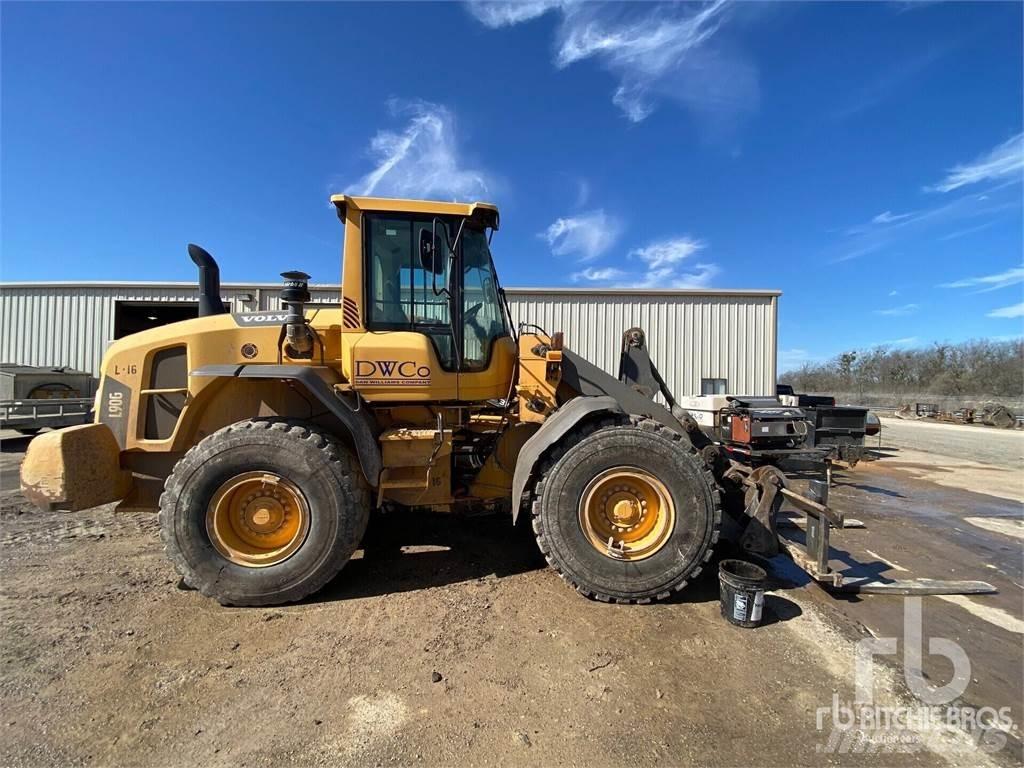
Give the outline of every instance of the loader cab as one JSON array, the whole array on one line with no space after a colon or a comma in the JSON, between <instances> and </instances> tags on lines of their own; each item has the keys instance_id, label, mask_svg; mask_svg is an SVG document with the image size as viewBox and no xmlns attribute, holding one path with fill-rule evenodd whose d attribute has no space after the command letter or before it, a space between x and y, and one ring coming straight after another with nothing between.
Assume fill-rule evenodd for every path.
<instances>
[{"instance_id":1,"label":"loader cab","mask_svg":"<svg viewBox=\"0 0 1024 768\"><path fill-rule=\"evenodd\" d=\"M360 330L366 334L353 348L352 375L368 399L479 400L506 397L514 368L515 348L489 245L499 220L493 206L346 197L339 211L346 223L343 281L343 306L360 306Z\"/></svg>"}]
</instances>

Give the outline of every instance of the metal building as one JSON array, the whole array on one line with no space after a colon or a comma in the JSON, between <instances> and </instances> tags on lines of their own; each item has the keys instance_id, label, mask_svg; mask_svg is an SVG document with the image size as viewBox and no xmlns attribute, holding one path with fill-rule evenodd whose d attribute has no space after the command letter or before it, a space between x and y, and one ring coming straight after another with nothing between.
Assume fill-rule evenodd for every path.
<instances>
[{"instance_id":1,"label":"metal building","mask_svg":"<svg viewBox=\"0 0 1024 768\"><path fill-rule=\"evenodd\" d=\"M622 332L637 325L646 331L652 357L676 396L723 392L756 395L775 395L778 290L679 290L524 288L506 290L515 321L536 324L548 332L563 331L568 346L611 373L616 375ZM0 361L30 365L68 366L98 374L103 353L110 341L143 328L195 316L199 291L194 283L49 282L45 283L0 283ZM280 309L277 284L228 284L222 284L222 296L232 312ZM337 302L341 297L338 285L311 285L313 301Z\"/></svg>"}]
</instances>

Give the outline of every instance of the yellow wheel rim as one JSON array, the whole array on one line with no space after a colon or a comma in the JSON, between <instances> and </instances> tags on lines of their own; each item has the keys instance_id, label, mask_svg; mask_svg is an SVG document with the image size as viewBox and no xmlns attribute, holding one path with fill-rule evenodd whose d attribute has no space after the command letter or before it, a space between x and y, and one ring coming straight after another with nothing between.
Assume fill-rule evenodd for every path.
<instances>
[{"instance_id":1,"label":"yellow wheel rim","mask_svg":"<svg viewBox=\"0 0 1024 768\"><path fill-rule=\"evenodd\" d=\"M589 483L582 494L579 510L580 525L590 544L605 556L618 560L635 561L652 556L663 548L675 527L675 509L673 501L665 485L647 471L633 467L617 467L602 472Z\"/></svg>"},{"instance_id":2,"label":"yellow wheel rim","mask_svg":"<svg viewBox=\"0 0 1024 768\"><path fill-rule=\"evenodd\" d=\"M249 567L265 567L281 563L296 552L305 540L309 527L310 513L305 497L293 483L275 474L267 472L249 472L235 476L223 484L214 495L207 509L206 528L210 541L220 554L235 563Z\"/></svg>"}]
</instances>

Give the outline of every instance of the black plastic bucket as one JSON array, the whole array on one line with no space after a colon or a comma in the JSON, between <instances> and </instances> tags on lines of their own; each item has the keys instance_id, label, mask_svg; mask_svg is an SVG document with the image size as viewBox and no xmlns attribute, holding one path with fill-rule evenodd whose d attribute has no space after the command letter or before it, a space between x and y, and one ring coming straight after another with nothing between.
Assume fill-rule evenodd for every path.
<instances>
[{"instance_id":1,"label":"black plastic bucket","mask_svg":"<svg viewBox=\"0 0 1024 768\"><path fill-rule=\"evenodd\" d=\"M743 627L756 627L761 621L767 575L764 569L746 561L730 559L721 561L719 569L720 597L721 614L731 623Z\"/></svg>"}]
</instances>

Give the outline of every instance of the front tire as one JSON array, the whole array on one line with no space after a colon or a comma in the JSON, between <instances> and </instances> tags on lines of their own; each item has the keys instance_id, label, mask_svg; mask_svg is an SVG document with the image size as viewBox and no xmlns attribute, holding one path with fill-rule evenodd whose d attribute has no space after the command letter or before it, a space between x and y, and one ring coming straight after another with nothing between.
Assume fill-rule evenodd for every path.
<instances>
[{"instance_id":1,"label":"front tire","mask_svg":"<svg viewBox=\"0 0 1024 768\"><path fill-rule=\"evenodd\" d=\"M719 492L695 450L682 436L651 420L637 419L625 424L607 424L588 434L579 434L549 458L547 470L534 490L533 525L539 546L551 566L582 595L605 601L644 603L668 597L700 572L718 538L721 517Z\"/></svg>"},{"instance_id":2,"label":"front tire","mask_svg":"<svg viewBox=\"0 0 1024 768\"><path fill-rule=\"evenodd\" d=\"M224 428L200 441L178 462L167 481L160 502L160 527L165 550L186 584L226 605L257 606L295 602L317 591L334 578L358 547L369 521L370 493L354 455L327 433L302 422L271 418L240 422Z\"/></svg>"}]
</instances>

